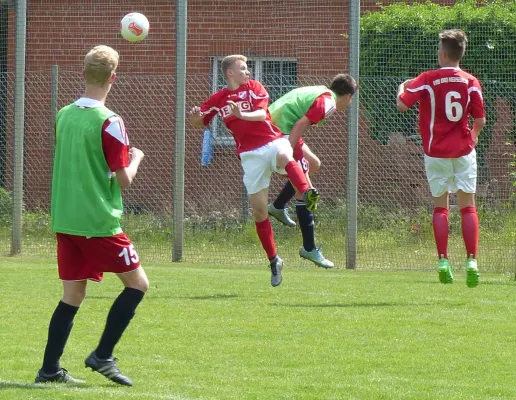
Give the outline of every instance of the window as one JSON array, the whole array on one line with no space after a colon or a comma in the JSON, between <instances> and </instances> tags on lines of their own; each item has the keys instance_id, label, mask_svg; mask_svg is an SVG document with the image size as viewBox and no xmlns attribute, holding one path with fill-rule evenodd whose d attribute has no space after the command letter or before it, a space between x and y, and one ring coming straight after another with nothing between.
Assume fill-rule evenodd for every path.
<instances>
[{"instance_id":1,"label":"window","mask_svg":"<svg viewBox=\"0 0 516 400\"><path fill-rule=\"evenodd\" d=\"M249 57L247 62L248 68L251 73L251 78L259 81L264 85L268 92L270 97L269 104L270 104L289 91L297 87L297 63L295 59L285 58L272 58ZM213 120L210 128L213 134L215 146L234 146L234 140L230 133L217 115ZM224 87L225 83L224 78L221 72L221 62L223 57L214 57L212 65L212 88L214 93Z\"/></svg>"}]
</instances>

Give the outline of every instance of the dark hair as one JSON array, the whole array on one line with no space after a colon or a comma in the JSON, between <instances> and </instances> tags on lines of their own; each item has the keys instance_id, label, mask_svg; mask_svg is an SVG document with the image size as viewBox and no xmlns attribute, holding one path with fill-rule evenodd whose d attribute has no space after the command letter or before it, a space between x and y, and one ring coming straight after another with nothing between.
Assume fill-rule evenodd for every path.
<instances>
[{"instance_id":1,"label":"dark hair","mask_svg":"<svg viewBox=\"0 0 516 400\"><path fill-rule=\"evenodd\" d=\"M349 94L354 95L358 87L357 83L356 83L355 79L348 74L337 74L333 79L331 83L330 88L337 96L341 96Z\"/></svg>"},{"instance_id":2,"label":"dark hair","mask_svg":"<svg viewBox=\"0 0 516 400\"><path fill-rule=\"evenodd\" d=\"M441 47L447 54L448 58L453 61L460 61L464 55L466 49L467 37L465 33L461 30L455 29L450 29L452 30L447 30L440 33L439 36Z\"/></svg>"}]
</instances>

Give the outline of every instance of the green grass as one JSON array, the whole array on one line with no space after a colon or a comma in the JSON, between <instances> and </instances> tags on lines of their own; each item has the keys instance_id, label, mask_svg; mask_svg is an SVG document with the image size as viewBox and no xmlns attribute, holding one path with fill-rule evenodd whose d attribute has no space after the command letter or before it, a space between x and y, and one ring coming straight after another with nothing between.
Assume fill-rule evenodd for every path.
<instances>
[{"instance_id":1,"label":"green grass","mask_svg":"<svg viewBox=\"0 0 516 400\"><path fill-rule=\"evenodd\" d=\"M134 388L117 387L98 374L84 369L83 360L96 345L103 328L108 309L121 288L115 276L107 275L103 284L90 284L87 298L78 315L61 364L75 376L87 380L87 384L75 387L32 385L33 379L41 362L49 319L60 296L60 284L56 277L55 261L1 258L2 283L0 287L0 360L0 399L180 399L185 400L310 399L516 399L513 371L516 350L513 339L515 329L516 285L511 275L481 274L481 286L473 289L466 288L464 274L458 271L454 285L439 285L436 272L406 271L371 271L323 270L312 267L287 267L284 271L284 283L278 288L269 287L270 276L266 268L233 265L145 264L152 286L115 352L122 370L134 380Z\"/></svg>"},{"instance_id":2,"label":"green grass","mask_svg":"<svg viewBox=\"0 0 516 400\"><path fill-rule=\"evenodd\" d=\"M421 207L408 210L395 209L390 210L370 205L360 206L359 211L357 268L361 269L428 270L435 267L436 255L431 222L431 210ZM266 259L256 234L254 222L217 215L185 219L183 260L190 263L239 264L259 266L266 264ZM516 209L510 204L489 209L479 204L480 238L478 261L484 271L502 273L507 272L514 273L516 266ZM173 243L171 217L159 216L151 214L129 215L123 217L123 227L133 242L142 258L154 262L166 262L171 260ZM331 207L326 205L319 210L316 220L316 241L318 246L322 246L325 254L337 267L344 268L346 264L346 236L345 205L336 204ZM25 212L24 216L22 255L26 257L46 258L55 256L55 238L49 229L50 218L47 212ZM290 265L309 265L299 259L298 252L301 242L300 228L288 228L273 220L274 230L279 253ZM459 210L453 210L450 214L450 232L449 252L454 269L464 269L465 252L461 234ZM1 226L0 231L0 255L9 255L11 235L9 226Z\"/></svg>"}]
</instances>

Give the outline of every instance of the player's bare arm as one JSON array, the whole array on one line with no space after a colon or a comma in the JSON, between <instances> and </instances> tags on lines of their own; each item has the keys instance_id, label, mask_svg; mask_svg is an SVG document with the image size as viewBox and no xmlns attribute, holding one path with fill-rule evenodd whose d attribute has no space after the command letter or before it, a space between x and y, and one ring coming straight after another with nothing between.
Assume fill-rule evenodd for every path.
<instances>
[{"instance_id":1,"label":"player's bare arm","mask_svg":"<svg viewBox=\"0 0 516 400\"><path fill-rule=\"evenodd\" d=\"M188 113L188 118L191 124L196 128L202 128L204 127L203 118L203 114L201 111L200 107L194 106Z\"/></svg>"},{"instance_id":2,"label":"player's bare arm","mask_svg":"<svg viewBox=\"0 0 516 400\"><path fill-rule=\"evenodd\" d=\"M121 187L125 188L130 186L135 177L137 173L138 169L140 163L144 157L144 153L140 150L134 147L129 150L130 162L129 167L120 168L115 171L115 175Z\"/></svg>"},{"instance_id":3,"label":"player's bare arm","mask_svg":"<svg viewBox=\"0 0 516 400\"><path fill-rule=\"evenodd\" d=\"M296 122L293 127L289 136L289 140L292 147L293 148L295 147L300 138L302 138L307 130L312 124L312 123L308 117L304 116Z\"/></svg>"},{"instance_id":4,"label":"player's bare arm","mask_svg":"<svg viewBox=\"0 0 516 400\"><path fill-rule=\"evenodd\" d=\"M227 103L230 107L231 113L236 117L243 120L250 121L265 121L266 117L266 111L263 109L258 109L254 111L249 112L245 112L241 111L236 103L232 101L228 100Z\"/></svg>"},{"instance_id":5,"label":"player's bare arm","mask_svg":"<svg viewBox=\"0 0 516 400\"><path fill-rule=\"evenodd\" d=\"M478 138L482 130L486 123L486 119L487 118L484 117L480 118L474 119L473 126L471 133L473 139L475 146L478 142Z\"/></svg>"},{"instance_id":6,"label":"player's bare arm","mask_svg":"<svg viewBox=\"0 0 516 400\"><path fill-rule=\"evenodd\" d=\"M412 81L412 79L408 79L401 84L399 86L397 96L397 106L398 110L402 112L406 112L409 108L400 100L400 95L403 94L408 87Z\"/></svg>"}]
</instances>

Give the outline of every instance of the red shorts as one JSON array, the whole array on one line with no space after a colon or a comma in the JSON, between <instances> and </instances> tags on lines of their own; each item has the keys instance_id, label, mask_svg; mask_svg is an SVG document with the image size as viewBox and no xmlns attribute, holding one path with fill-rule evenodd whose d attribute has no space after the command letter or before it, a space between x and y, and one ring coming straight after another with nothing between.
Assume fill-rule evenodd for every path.
<instances>
[{"instance_id":1,"label":"red shorts","mask_svg":"<svg viewBox=\"0 0 516 400\"><path fill-rule=\"evenodd\" d=\"M69 281L91 280L101 282L104 272L123 273L132 271L140 267L140 263L139 258L129 238L123 233L118 234L110 237L94 237L88 238L83 236L79 236L57 233L57 255L58 269L60 280Z\"/></svg>"},{"instance_id":2,"label":"red shorts","mask_svg":"<svg viewBox=\"0 0 516 400\"><path fill-rule=\"evenodd\" d=\"M308 161L304 158L303 154L302 147L304 144L304 139L300 138L297 143L293 150L293 157L295 161L297 161L301 168L305 174L309 172L309 166Z\"/></svg>"}]
</instances>

